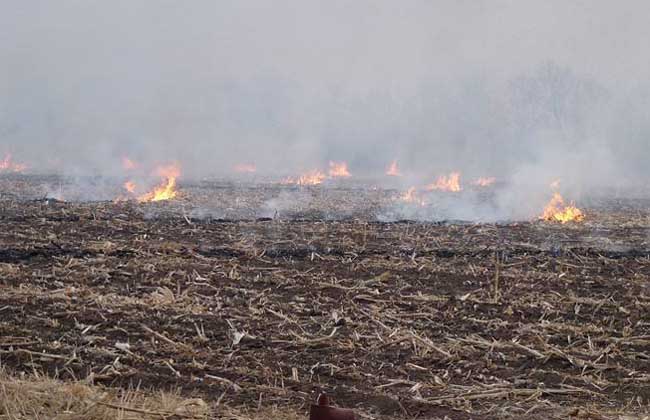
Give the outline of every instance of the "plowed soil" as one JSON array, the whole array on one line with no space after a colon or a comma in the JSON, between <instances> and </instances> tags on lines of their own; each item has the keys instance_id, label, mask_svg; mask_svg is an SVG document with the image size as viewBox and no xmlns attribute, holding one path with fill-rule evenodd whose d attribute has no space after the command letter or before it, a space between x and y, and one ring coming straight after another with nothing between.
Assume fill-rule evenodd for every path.
<instances>
[{"instance_id":1,"label":"plowed soil","mask_svg":"<svg viewBox=\"0 0 650 420\"><path fill-rule=\"evenodd\" d=\"M0 360L12 373L39 371L64 379L89 379L115 387L138 386L155 389L179 389L188 396L199 396L214 405L249 408L279 406L305 414L318 392L327 391L337 405L355 409L362 418L477 419L500 418L609 418L647 413L650 401L650 214L646 202L611 202L585 209L588 219L583 223L555 224L538 221L498 224L431 222L379 222L370 215L385 193L340 190L331 200L318 189L295 190L311 204L284 217L252 210L241 217L202 217L182 204L194 201L187 196L179 203L146 204L131 202L61 202L8 191L0 199ZM288 194L269 187L244 189L213 189L224 216L236 204L245 209L262 198ZM323 217L313 209L341 206L340 217ZM198 195L213 194L207 186Z\"/></svg>"}]
</instances>

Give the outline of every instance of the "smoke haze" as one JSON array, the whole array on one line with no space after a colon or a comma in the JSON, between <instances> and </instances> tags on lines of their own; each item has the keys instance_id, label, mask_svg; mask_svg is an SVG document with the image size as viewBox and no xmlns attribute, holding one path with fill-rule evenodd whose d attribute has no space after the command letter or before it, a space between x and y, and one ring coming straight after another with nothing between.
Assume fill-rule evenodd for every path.
<instances>
[{"instance_id":1,"label":"smoke haze","mask_svg":"<svg viewBox=\"0 0 650 420\"><path fill-rule=\"evenodd\" d=\"M649 179L650 92L647 79L650 69L648 6L645 1L403 1L173 1L169 0L111 1L0 1L0 155L8 151L37 171L70 174L120 174L122 155L147 163L179 161L187 178L229 174L234 164L252 162L265 174L284 174L325 166L329 160L347 160L354 175L380 176L395 158L403 171L413 175L404 178L404 186L456 170L465 177L496 176L515 186L545 186L560 177L564 186L580 192L603 186L644 185ZM502 199L503 204L522 200L510 190Z\"/></svg>"}]
</instances>

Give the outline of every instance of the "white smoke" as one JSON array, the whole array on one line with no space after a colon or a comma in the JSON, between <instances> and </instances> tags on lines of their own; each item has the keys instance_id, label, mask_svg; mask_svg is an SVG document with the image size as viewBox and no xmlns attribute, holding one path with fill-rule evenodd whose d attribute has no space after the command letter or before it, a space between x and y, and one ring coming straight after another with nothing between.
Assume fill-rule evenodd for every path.
<instances>
[{"instance_id":1,"label":"white smoke","mask_svg":"<svg viewBox=\"0 0 650 420\"><path fill-rule=\"evenodd\" d=\"M8 151L36 172L81 176L124 176L120 161L125 154L148 167L176 160L181 164L185 180L231 175L234 164L251 162L270 179L315 168L325 168L329 160L346 160L356 177L382 179L387 164L397 158L403 171L414 175L399 187L404 189L456 170L467 180L482 176L495 176L506 185L487 208L470 197L454 206L456 215L439 209L441 217L470 217L478 219L524 218L547 196L549 179L561 178L563 187L575 200L604 187L645 185L649 179L650 91L646 78L650 71L646 2L565 2L457 1L396 3L388 0L262 2L141 0L91 3L73 0L39 3L3 0L0 27L0 156ZM107 187L82 181L88 199L107 198Z\"/></svg>"}]
</instances>

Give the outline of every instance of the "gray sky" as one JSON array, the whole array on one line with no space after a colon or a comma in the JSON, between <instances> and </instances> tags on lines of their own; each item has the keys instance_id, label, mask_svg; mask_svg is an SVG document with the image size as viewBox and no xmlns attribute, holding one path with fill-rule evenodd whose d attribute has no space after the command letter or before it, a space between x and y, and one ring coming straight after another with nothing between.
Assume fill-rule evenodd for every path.
<instances>
[{"instance_id":1,"label":"gray sky","mask_svg":"<svg viewBox=\"0 0 650 420\"><path fill-rule=\"evenodd\" d=\"M191 72L195 78L243 77L274 74L313 85L341 84L345 86L374 88L378 85L407 85L432 76L448 77L464 72L482 71L503 76L519 71L542 60L552 60L601 79L621 81L644 80L650 72L650 54L648 50L650 6L646 1L556 1L496 0L412 1L350 0L237 1L119 0L112 1L82 0L38 1L2 0L0 19L0 57L10 73L39 76L46 72L55 81L88 77L102 77L109 81L134 83L140 77L153 78L152 84Z\"/></svg>"},{"instance_id":2,"label":"gray sky","mask_svg":"<svg viewBox=\"0 0 650 420\"><path fill-rule=\"evenodd\" d=\"M501 157L500 145L511 151L515 133L521 140L520 152L535 165L557 160L554 154L590 150L593 142L600 145L597 155L608 155L609 137L618 136L616 123L603 127L600 111L580 99L585 111L563 123L561 136L557 125L523 129L530 117L512 113L512 81L538 74L540 65L550 62L570 72L575 80L598 84L613 98L607 108L634 117L629 149L636 160L644 145L637 133L649 133L643 93L650 71L649 26L650 5L645 1L454 1L306 0L276 1L126 0L0 0L0 154L8 150L28 161L109 173L123 153L153 160L180 159L198 175L238 162L256 160L271 171L319 164L331 158L346 159L362 167L376 167L395 156L420 169L428 163L433 174L454 167L481 172L512 168L518 159ZM567 130L586 147L563 150ZM623 167L627 154L605 163L614 168ZM528 104L537 105L545 94L537 92ZM551 150L537 148L543 136ZM628 100L627 113L620 104Z\"/></svg>"}]
</instances>

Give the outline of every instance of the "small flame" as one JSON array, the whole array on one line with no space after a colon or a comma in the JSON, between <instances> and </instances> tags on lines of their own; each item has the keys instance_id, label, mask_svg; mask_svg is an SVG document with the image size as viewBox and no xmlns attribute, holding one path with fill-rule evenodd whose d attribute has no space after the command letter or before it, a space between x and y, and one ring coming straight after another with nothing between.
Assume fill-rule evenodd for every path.
<instances>
[{"instance_id":1,"label":"small flame","mask_svg":"<svg viewBox=\"0 0 650 420\"><path fill-rule=\"evenodd\" d=\"M419 195L417 190L415 187L411 187L405 192L401 195L399 199L404 202L417 204L421 206L425 206L426 202L424 198Z\"/></svg>"},{"instance_id":2,"label":"small flame","mask_svg":"<svg viewBox=\"0 0 650 420\"><path fill-rule=\"evenodd\" d=\"M327 177L321 172L317 170L313 170L305 174L304 174L297 178L289 177L280 182L283 184L308 185L318 185L322 183Z\"/></svg>"},{"instance_id":3,"label":"small flame","mask_svg":"<svg viewBox=\"0 0 650 420\"><path fill-rule=\"evenodd\" d=\"M136 162L125 156L123 157L122 158L122 165L125 170L132 170L137 168L138 166L138 164Z\"/></svg>"},{"instance_id":4,"label":"small flame","mask_svg":"<svg viewBox=\"0 0 650 420\"><path fill-rule=\"evenodd\" d=\"M396 160L395 160L393 161L392 161L388 168L385 175L398 177L402 176L399 170L398 165Z\"/></svg>"},{"instance_id":5,"label":"small flame","mask_svg":"<svg viewBox=\"0 0 650 420\"><path fill-rule=\"evenodd\" d=\"M444 175L437 178L435 182L426 186L425 188L430 191L435 190L449 191L453 192L457 192L461 191L460 180L460 173L454 172L447 176Z\"/></svg>"},{"instance_id":6,"label":"small flame","mask_svg":"<svg viewBox=\"0 0 650 420\"><path fill-rule=\"evenodd\" d=\"M329 161L329 176L333 178L338 177L350 177L351 175L348 170L347 163L343 162L335 162Z\"/></svg>"},{"instance_id":7,"label":"small flame","mask_svg":"<svg viewBox=\"0 0 650 420\"><path fill-rule=\"evenodd\" d=\"M585 217L583 212L572 204L568 206L564 204L564 200L560 194L556 192L551 200L544 209L543 213L540 217L542 220L558 222L563 224L572 221L578 222L583 221Z\"/></svg>"},{"instance_id":8,"label":"small flame","mask_svg":"<svg viewBox=\"0 0 650 420\"><path fill-rule=\"evenodd\" d=\"M156 175L164 178L163 183L152 191L139 197L138 200L142 202L156 201L160 201L172 199L177 196L176 185L176 180L180 175L180 167L176 164L170 164L172 165L158 167L155 173Z\"/></svg>"},{"instance_id":9,"label":"small flame","mask_svg":"<svg viewBox=\"0 0 650 420\"><path fill-rule=\"evenodd\" d=\"M134 194L136 190L136 185L133 181L129 180L130 181L126 181L123 186L129 193Z\"/></svg>"},{"instance_id":10,"label":"small flame","mask_svg":"<svg viewBox=\"0 0 650 420\"><path fill-rule=\"evenodd\" d=\"M553 189L558 189L560 186L560 179L557 179L555 180L548 185Z\"/></svg>"},{"instance_id":11,"label":"small flame","mask_svg":"<svg viewBox=\"0 0 650 420\"><path fill-rule=\"evenodd\" d=\"M238 173L255 173L257 170L255 165L253 164L248 163L244 163L242 164L238 164L233 167L234 171Z\"/></svg>"},{"instance_id":12,"label":"small flame","mask_svg":"<svg viewBox=\"0 0 650 420\"><path fill-rule=\"evenodd\" d=\"M400 198L404 201L411 202L415 201L415 200L417 196L417 191L415 187L410 187Z\"/></svg>"},{"instance_id":13,"label":"small flame","mask_svg":"<svg viewBox=\"0 0 650 420\"><path fill-rule=\"evenodd\" d=\"M482 187L487 187L494 184L496 182L496 178L494 177L481 177L474 181L474 185Z\"/></svg>"},{"instance_id":14,"label":"small flame","mask_svg":"<svg viewBox=\"0 0 650 420\"><path fill-rule=\"evenodd\" d=\"M0 160L0 172L22 172L27 169L27 165L21 163L17 163L12 161L12 155L9 153L5 155L4 160Z\"/></svg>"}]
</instances>

